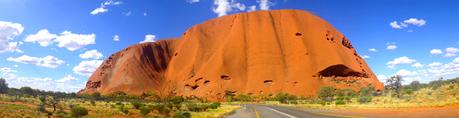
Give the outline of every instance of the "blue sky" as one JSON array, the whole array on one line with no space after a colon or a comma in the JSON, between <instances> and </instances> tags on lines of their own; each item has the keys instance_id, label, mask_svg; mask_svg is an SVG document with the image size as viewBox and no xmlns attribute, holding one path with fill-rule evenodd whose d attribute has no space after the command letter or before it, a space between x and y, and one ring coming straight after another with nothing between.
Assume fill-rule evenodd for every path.
<instances>
[{"instance_id":1,"label":"blue sky","mask_svg":"<svg viewBox=\"0 0 459 118\"><path fill-rule=\"evenodd\" d=\"M309 11L321 17L330 23L345 35L350 40L360 55L364 56L371 69L377 74L380 80L395 74L403 75L407 83L414 80L426 82L442 77L449 78L459 76L459 12L458 1L452 0L435 1L431 0L355 0L346 1L340 0L137 0L133 1L123 0L45 0L41 1L31 0L0 0L0 76L5 78L11 87L29 86L41 89L74 92L84 87L86 81L91 72L109 55L128 46L145 41L156 41L163 38L178 37L190 27L201 22L224 15L257 10L296 9Z\"/></svg>"}]
</instances>

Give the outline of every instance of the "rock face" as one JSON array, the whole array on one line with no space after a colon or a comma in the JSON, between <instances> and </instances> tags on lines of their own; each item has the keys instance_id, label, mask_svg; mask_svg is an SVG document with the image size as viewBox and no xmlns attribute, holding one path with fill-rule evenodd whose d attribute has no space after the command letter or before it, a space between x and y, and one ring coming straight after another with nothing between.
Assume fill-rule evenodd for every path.
<instances>
[{"instance_id":1,"label":"rock face","mask_svg":"<svg viewBox=\"0 0 459 118\"><path fill-rule=\"evenodd\" d=\"M104 62L89 79L85 88L80 93L89 93L98 92L105 94L120 91L130 94L141 94L147 92L154 92L160 96L164 96L172 94L177 95L202 97L212 100L223 100L226 93L257 95L275 94L281 92L285 92L300 96L315 96L320 87L327 86L334 86L338 88L346 88L357 89L371 84L378 90L383 90L383 85L376 77L364 61L358 54L347 38L324 20L308 12L296 10L275 10L273 11L259 11L225 16L207 21L188 29L181 38L172 40L164 40L153 43L145 43L132 46L109 57Z\"/></svg>"}]
</instances>

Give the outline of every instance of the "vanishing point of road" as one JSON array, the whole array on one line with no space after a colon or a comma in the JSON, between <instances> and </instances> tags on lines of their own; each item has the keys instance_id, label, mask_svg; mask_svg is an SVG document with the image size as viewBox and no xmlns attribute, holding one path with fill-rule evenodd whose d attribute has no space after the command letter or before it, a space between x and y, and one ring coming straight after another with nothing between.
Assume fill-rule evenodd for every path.
<instances>
[{"instance_id":1,"label":"vanishing point of road","mask_svg":"<svg viewBox=\"0 0 459 118\"><path fill-rule=\"evenodd\" d=\"M329 115L325 114L315 113L314 111L310 111L284 107L278 106L259 105L253 104L243 104L245 105L241 105L241 109L236 110L234 114L225 117L228 118L340 118L340 116Z\"/></svg>"}]
</instances>

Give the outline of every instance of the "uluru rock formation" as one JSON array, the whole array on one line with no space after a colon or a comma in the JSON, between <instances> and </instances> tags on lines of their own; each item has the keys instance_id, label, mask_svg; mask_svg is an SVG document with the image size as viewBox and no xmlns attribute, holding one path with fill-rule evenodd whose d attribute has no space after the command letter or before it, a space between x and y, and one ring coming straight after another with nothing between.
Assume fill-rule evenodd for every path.
<instances>
[{"instance_id":1,"label":"uluru rock formation","mask_svg":"<svg viewBox=\"0 0 459 118\"><path fill-rule=\"evenodd\" d=\"M347 88L356 89L367 86L372 85L378 90L382 90L383 86L365 62L358 54L347 38L327 22L317 16L307 12L298 10L274 10L272 11L258 11L225 16L210 20L192 27L186 31L182 37L175 39L167 39L152 43L136 44L108 57L103 63L93 74L87 83L86 88L78 92L84 94L99 92L104 95L120 91L130 94L137 95L148 92L153 92L161 96L171 95L192 96L217 100L223 100L226 93L257 95L264 94L275 94L283 92L306 97L315 96L320 87L327 86L334 86L338 88Z\"/></svg>"}]
</instances>

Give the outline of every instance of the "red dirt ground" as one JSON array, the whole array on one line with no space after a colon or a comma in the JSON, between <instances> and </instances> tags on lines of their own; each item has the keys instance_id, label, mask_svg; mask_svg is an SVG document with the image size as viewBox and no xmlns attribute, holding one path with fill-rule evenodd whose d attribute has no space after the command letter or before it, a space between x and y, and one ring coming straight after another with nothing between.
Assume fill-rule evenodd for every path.
<instances>
[{"instance_id":1,"label":"red dirt ground","mask_svg":"<svg viewBox=\"0 0 459 118\"><path fill-rule=\"evenodd\" d=\"M350 109L330 110L324 111L321 113L330 114L336 114L339 116L348 116L367 117L398 118L409 118L413 117L418 118L455 118L459 117L459 104L451 104L453 105L449 105L440 107L428 107L406 108L387 108L365 109Z\"/></svg>"}]
</instances>

